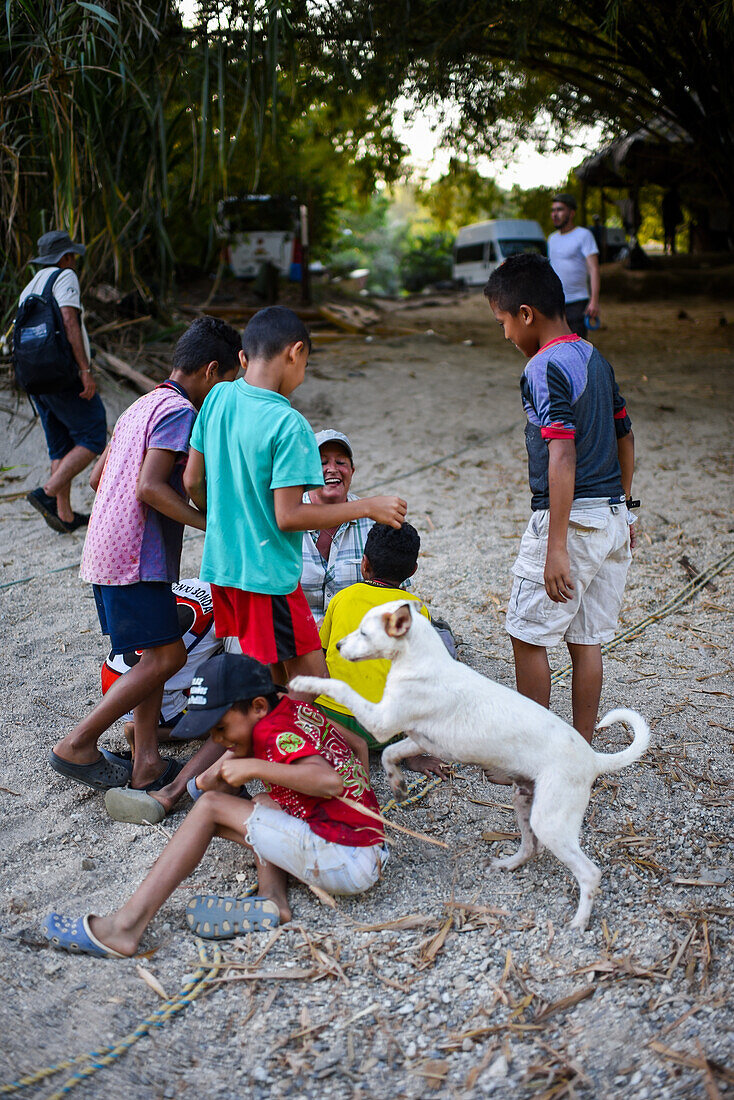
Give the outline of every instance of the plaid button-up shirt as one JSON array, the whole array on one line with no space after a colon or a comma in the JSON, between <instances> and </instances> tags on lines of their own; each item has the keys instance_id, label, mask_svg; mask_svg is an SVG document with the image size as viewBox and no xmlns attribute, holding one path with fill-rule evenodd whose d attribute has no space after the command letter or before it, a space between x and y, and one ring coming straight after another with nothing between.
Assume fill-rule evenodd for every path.
<instances>
[{"instance_id":1,"label":"plaid button-up shirt","mask_svg":"<svg viewBox=\"0 0 734 1100\"><path fill-rule=\"evenodd\" d=\"M301 586L314 616L318 621L323 617L330 600L338 591L361 580L361 563L366 539L374 521L367 517L341 524L336 531L330 548L328 562L323 558L316 545L319 534L318 530L304 532L302 545L303 567ZM347 501L356 501L360 497L348 492ZM310 503L310 497L307 491L303 497L303 502Z\"/></svg>"}]
</instances>

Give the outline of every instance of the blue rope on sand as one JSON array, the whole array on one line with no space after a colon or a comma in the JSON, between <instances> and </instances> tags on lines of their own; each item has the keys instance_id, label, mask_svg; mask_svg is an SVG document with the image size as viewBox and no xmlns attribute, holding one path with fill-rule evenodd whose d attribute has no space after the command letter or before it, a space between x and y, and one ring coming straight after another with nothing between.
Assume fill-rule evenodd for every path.
<instances>
[{"instance_id":1,"label":"blue rope on sand","mask_svg":"<svg viewBox=\"0 0 734 1100\"><path fill-rule=\"evenodd\" d=\"M154 1028L161 1028L172 1017L185 1009L206 990L207 986L216 979L224 964L218 944L213 946L211 959L207 954L207 946L200 940L196 940L201 965L189 981L185 983L178 995L170 999L144 1019L133 1031L113 1046L108 1046L82 1054L34 1072L9 1083L0 1085L0 1095L6 1095L36 1084L75 1066L80 1066L48 1100L61 1100L75 1087L101 1069L112 1065L132 1048L134 1044ZM399 806L403 808L418 801L443 781L437 777L431 780L416 780L408 786L408 797L399 803L393 797L381 808L384 815Z\"/></svg>"},{"instance_id":2,"label":"blue rope on sand","mask_svg":"<svg viewBox=\"0 0 734 1100\"><path fill-rule=\"evenodd\" d=\"M37 1071L8 1084L0 1085L0 1095L14 1092L35 1084L76 1065L81 1065L48 1100L60 1100L81 1082L94 1074L98 1070L113 1064L153 1028L161 1028L171 1017L184 1010L199 997L216 978L223 964L221 952L217 945L213 945L211 958L207 954L207 947L198 939L197 946L201 965L189 981L185 983L178 995L166 1001L163 1005L148 1016L129 1034L113 1046L109 1046L80 1055Z\"/></svg>"}]
</instances>

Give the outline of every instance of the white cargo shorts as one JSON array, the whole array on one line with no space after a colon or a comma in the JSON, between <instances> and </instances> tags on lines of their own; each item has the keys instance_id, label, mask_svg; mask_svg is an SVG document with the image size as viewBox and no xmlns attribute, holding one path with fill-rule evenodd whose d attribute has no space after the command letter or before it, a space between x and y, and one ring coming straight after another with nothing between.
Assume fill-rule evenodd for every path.
<instances>
[{"instance_id":1,"label":"white cargo shorts","mask_svg":"<svg viewBox=\"0 0 734 1100\"><path fill-rule=\"evenodd\" d=\"M383 844L367 846L349 846L325 840L312 831L306 822L287 813L282 809L256 803L245 825L245 840L252 848L259 861L272 863L308 885L313 885L333 895L353 895L365 892L378 881L389 856L387 846Z\"/></svg>"},{"instance_id":2,"label":"white cargo shorts","mask_svg":"<svg viewBox=\"0 0 734 1100\"><path fill-rule=\"evenodd\" d=\"M616 630L631 556L626 506L622 504L611 504L606 497L574 500L569 520L567 546L574 591L573 598L565 603L556 603L545 593L544 572L547 550L549 510L540 510L533 513L523 536L519 553L513 567L514 580L506 617L506 628L511 636L533 645L552 647L564 640L573 644L590 645L602 644L612 639Z\"/></svg>"}]
</instances>

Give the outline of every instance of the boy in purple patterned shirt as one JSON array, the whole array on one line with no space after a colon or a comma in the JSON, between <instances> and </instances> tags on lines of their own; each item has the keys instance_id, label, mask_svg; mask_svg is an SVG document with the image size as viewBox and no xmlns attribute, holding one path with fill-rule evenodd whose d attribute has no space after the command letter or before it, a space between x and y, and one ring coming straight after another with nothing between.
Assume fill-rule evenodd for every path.
<instances>
[{"instance_id":1,"label":"boy in purple patterned shirt","mask_svg":"<svg viewBox=\"0 0 734 1100\"><path fill-rule=\"evenodd\" d=\"M178 577L184 524L203 530L206 517L188 503L182 482L191 431L199 408L215 384L235 379L242 361L240 338L235 330L216 318L203 317L194 322L176 344L170 378L134 403L118 420L110 444L96 465L90 481L97 494L88 529L81 564L81 578L92 583L100 623L115 652L141 651L141 660L112 686L92 712L55 746L49 757L50 766L60 774L98 790L124 786L129 779L135 789L154 789L174 778L176 763L160 758L157 729L164 683L184 665L186 659L172 587ZM114 721L132 709L134 713L135 749L132 761L96 747L99 738Z\"/></svg>"}]
</instances>

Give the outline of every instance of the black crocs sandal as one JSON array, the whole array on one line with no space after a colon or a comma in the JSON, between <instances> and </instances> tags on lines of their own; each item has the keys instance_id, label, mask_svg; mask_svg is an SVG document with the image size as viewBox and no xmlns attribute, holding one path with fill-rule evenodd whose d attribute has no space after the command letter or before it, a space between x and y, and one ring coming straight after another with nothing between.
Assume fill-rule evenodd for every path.
<instances>
[{"instance_id":1,"label":"black crocs sandal","mask_svg":"<svg viewBox=\"0 0 734 1100\"><path fill-rule=\"evenodd\" d=\"M98 760L90 764L82 765L74 764L63 759L51 750L48 756L48 763L53 770L64 776L98 791L105 791L111 788L124 786L129 777L128 771L121 765L110 761L101 754Z\"/></svg>"},{"instance_id":2,"label":"black crocs sandal","mask_svg":"<svg viewBox=\"0 0 734 1100\"><path fill-rule=\"evenodd\" d=\"M57 510L56 499L46 494L42 487L39 487L34 490L26 493L26 499L41 515L49 526L58 533L68 533L67 526L57 515Z\"/></svg>"}]
</instances>

